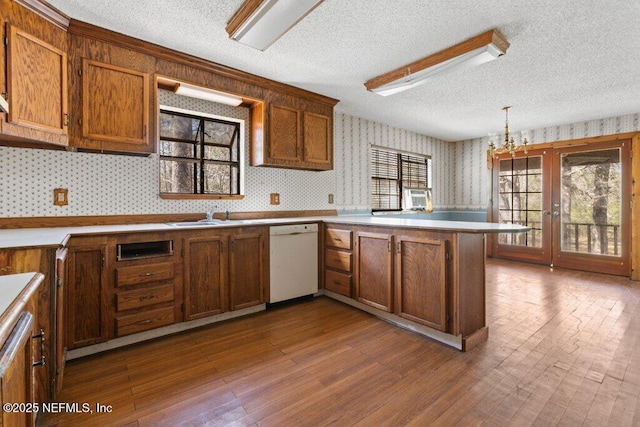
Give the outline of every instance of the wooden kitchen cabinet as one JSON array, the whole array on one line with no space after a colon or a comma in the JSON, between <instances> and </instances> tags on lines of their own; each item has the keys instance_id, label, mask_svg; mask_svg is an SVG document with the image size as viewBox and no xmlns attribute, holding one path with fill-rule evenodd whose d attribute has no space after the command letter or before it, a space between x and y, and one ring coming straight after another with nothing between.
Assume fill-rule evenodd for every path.
<instances>
[{"instance_id":1,"label":"wooden kitchen cabinet","mask_svg":"<svg viewBox=\"0 0 640 427\"><path fill-rule=\"evenodd\" d=\"M264 303L265 299L265 281L268 274L266 269L269 251L266 247L266 242L268 238L268 232L266 227L252 227L244 229L235 229L230 237L229 288L230 310L236 310Z\"/></svg>"},{"instance_id":2,"label":"wooden kitchen cabinet","mask_svg":"<svg viewBox=\"0 0 640 427\"><path fill-rule=\"evenodd\" d=\"M357 230L355 234L355 296L358 301L388 312L393 312L393 255L392 251L393 239L393 234L382 231L373 232L361 230Z\"/></svg>"},{"instance_id":3,"label":"wooden kitchen cabinet","mask_svg":"<svg viewBox=\"0 0 640 427\"><path fill-rule=\"evenodd\" d=\"M182 306L181 259L176 253L180 254L181 248L176 235L171 233L141 233L114 237L109 240L109 247L112 251L108 258L108 330L109 338L116 338L173 324L182 320Z\"/></svg>"},{"instance_id":4,"label":"wooden kitchen cabinet","mask_svg":"<svg viewBox=\"0 0 640 427\"><path fill-rule=\"evenodd\" d=\"M67 47L67 34L62 28L23 8L15 2L10 2L3 11L5 18L0 17L6 49L0 49L0 94L9 104L9 112L3 114L0 123L0 143L4 145L29 146L40 148L68 146L68 116Z\"/></svg>"},{"instance_id":5,"label":"wooden kitchen cabinet","mask_svg":"<svg viewBox=\"0 0 640 427\"><path fill-rule=\"evenodd\" d=\"M105 265L107 247L106 243L90 242L82 243L83 239L70 242L66 273L67 283L65 295L66 303L65 309L66 319L66 345L69 350L105 341L109 338L107 324L106 270Z\"/></svg>"},{"instance_id":6,"label":"wooden kitchen cabinet","mask_svg":"<svg viewBox=\"0 0 640 427\"><path fill-rule=\"evenodd\" d=\"M403 234L396 237L395 290L395 312L402 317L442 331L447 329L447 244L445 240Z\"/></svg>"},{"instance_id":7,"label":"wooden kitchen cabinet","mask_svg":"<svg viewBox=\"0 0 640 427\"><path fill-rule=\"evenodd\" d=\"M70 53L70 75L71 101L78 109L70 121L71 146L81 150L137 154L148 154L155 151L154 128L152 118L155 113L154 103L150 102L153 91L153 75L155 67L155 58L135 51L117 46L79 34L77 29L73 25L68 29L71 34Z\"/></svg>"},{"instance_id":8,"label":"wooden kitchen cabinet","mask_svg":"<svg viewBox=\"0 0 640 427\"><path fill-rule=\"evenodd\" d=\"M2 399L2 404L22 403L35 402L33 385L34 377L31 338L33 331L33 317L31 313L25 311L21 316L8 339L0 351L0 395ZM6 426L34 426L35 413L24 411L8 411L2 410L1 425Z\"/></svg>"},{"instance_id":9,"label":"wooden kitchen cabinet","mask_svg":"<svg viewBox=\"0 0 640 427\"><path fill-rule=\"evenodd\" d=\"M352 231L348 229L344 229L333 226L325 226L325 258L324 262L325 268L324 281L325 289L335 292L348 297L352 297L353 258L352 245Z\"/></svg>"},{"instance_id":10,"label":"wooden kitchen cabinet","mask_svg":"<svg viewBox=\"0 0 640 427\"><path fill-rule=\"evenodd\" d=\"M252 165L270 166L309 170L333 170L333 107L335 103L325 104L290 95L274 92L270 92L267 97L266 107L267 115L264 125L267 130L264 141L253 137L251 155Z\"/></svg>"},{"instance_id":11,"label":"wooden kitchen cabinet","mask_svg":"<svg viewBox=\"0 0 640 427\"><path fill-rule=\"evenodd\" d=\"M45 402L51 399L55 385L55 364L50 362L56 358L53 336L55 325L56 308L54 303L55 293L55 248L33 248L29 249L0 249L0 275L18 274L32 272L40 272L44 276L42 285L38 286L37 291L33 298L35 306L32 311L34 315L34 331L44 331L44 357L46 362L45 366L38 366L34 371L35 385L35 402ZM37 357L41 355L39 342L38 346Z\"/></svg>"},{"instance_id":12,"label":"wooden kitchen cabinet","mask_svg":"<svg viewBox=\"0 0 640 427\"><path fill-rule=\"evenodd\" d=\"M208 232L206 236L190 237L185 238L183 242L184 252L184 294L185 320L191 320L221 313L228 310L228 288L227 284L228 260L228 232L218 232L214 233Z\"/></svg>"},{"instance_id":13,"label":"wooden kitchen cabinet","mask_svg":"<svg viewBox=\"0 0 640 427\"><path fill-rule=\"evenodd\" d=\"M9 287L13 288L12 293L15 298L12 302L0 316L2 327L0 331L0 400L2 404L23 404L23 408L18 407L10 411L3 410L0 416L0 426L30 426L35 425L36 412L33 405L38 405L43 402L38 400L40 384L35 375L36 370L42 370L43 349L39 334L40 330L37 325L38 298L39 288L43 287L44 275L35 273L30 279L23 277L19 279L13 278L8 280L25 280L25 283L13 282L18 288L5 282ZM14 292L24 286L18 294Z\"/></svg>"},{"instance_id":14,"label":"wooden kitchen cabinet","mask_svg":"<svg viewBox=\"0 0 640 427\"><path fill-rule=\"evenodd\" d=\"M54 385L52 388L52 393L54 400L62 388L67 351L66 336L65 295L66 283L66 269L69 250L65 248L61 248L56 251L56 275L55 286L56 290L55 305L56 309L55 314L55 326L54 330L55 350L55 360L53 370L54 376Z\"/></svg>"}]
</instances>

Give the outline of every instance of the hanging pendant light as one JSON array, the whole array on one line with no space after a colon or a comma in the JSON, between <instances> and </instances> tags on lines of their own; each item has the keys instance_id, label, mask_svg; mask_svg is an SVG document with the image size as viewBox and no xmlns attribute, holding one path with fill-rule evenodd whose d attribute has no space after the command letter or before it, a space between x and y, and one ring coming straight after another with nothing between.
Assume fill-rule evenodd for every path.
<instances>
[{"instance_id":1,"label":"hanging pendant light","mask_svg":"<svg viewBox=\"0 0 640 427\"><path fill-rule=\"evenodd\" d=\"M496 147L496 143L498 139L498 134L494 133L489 133L489 142L490 156L495 159L499 155L505 153L510 153L513 158L518 151L522 150L525 155L528 155L527 146L529 143L526 137L521 141L521 136L520 132L516 132L514 135L510 135L508 123L508 112L511 106L506 106L501 109L505 111L505 118L504 139L501 147Z\"/></svg>"}]
</instances>

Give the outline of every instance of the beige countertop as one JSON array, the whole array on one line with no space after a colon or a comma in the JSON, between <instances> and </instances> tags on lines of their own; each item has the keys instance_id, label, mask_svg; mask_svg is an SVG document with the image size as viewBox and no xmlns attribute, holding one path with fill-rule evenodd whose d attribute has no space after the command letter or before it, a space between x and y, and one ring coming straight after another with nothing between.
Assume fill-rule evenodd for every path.
<instances>
[{"instance_id":1,"label":"beige countertop","mask_svg":"<svg viewBox=\"0 0 640 427\"><path fill-rule=\"evenodd\" d=\"M280 218L223 221L213 225L202 225L178 226L167 223L109 225L74 227L46 228L6 229L0 231L0 248L61 247L71 235L110 234L136 232L153 232L234 227L240 226L292 224L321 221L327 223L397 227L474 233L521 232L528 231L527 227L505 224L474 222L451 221L380 217L362 215L352 216L335 216Z\"/></svg>"}]
</instances>

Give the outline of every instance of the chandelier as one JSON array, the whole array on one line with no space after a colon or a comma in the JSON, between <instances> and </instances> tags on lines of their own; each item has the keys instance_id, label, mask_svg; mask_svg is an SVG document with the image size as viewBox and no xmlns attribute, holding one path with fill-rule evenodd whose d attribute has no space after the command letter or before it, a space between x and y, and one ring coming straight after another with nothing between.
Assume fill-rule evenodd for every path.
<instances>
[{"instance_id":1,"label":"chandelier","mask_svg":"<svg viewBox=\"0 0 640 427\"><path fill-rule=\"evenodd\" d=\"M522 150L525 155L527 155L527 146L529 143L525 137L520 145L521 134L519 132L515 133L515 137L510 135L508 123L508 112L511 106L506 106L501 109L505 111L505 118L504 139L502 147L496 147L496 143L498 139L498 135L494 133L489 134L489 142L490 156L495 159L499 154L510 153L513 158L518 151Z\"/></svg>"}]
</instances>

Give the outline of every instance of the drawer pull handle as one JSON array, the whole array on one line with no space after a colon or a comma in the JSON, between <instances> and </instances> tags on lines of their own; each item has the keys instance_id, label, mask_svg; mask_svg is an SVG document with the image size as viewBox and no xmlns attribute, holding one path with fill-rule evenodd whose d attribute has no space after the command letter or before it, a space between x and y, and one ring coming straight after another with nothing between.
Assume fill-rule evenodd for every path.
<instances>
[{"instance_id":1,"label":"drawer pull handle","mask_svg":"<svg viewBox=\"0 0 640 427\"><path fill-rule=\"evenodd\" d=\"M341 285L341 283L335 280L332 280L332 283L335 285Z\"/></svg>"},{"instance_id":2,"label":"drawer pull handle","mask_svg":"<svg viewBox=\"0 0 640 427\"><path fill-rule=\"evenodd\" d=\"M342 242L342 239L338 238L334 238L334 240L338 242Z\"/></svg>"},{"instance_id":3,"label":"drawer pull handle","mask_svg":"<svg viewBox=\"0 0 640 427\"><path fill-rule=\"evenodd\" d=\"M154 298L154 295L149 295L145 296L139 297L139 301L149 300L150 299Z\"/></svg>"},{"instance_id":4,"label":"drawer pull handle","mask_svg":"<svg viewBox=\"0 0 640 427\"><path fill-rule=\"evenodd\" d=\"M156 273L150 272L146 272L148 273L144 273L140 274L140 277L147 277L152 276Z\"/></svg>"},{"instance_id":5,"label":"drawer pull handle","mask_svg":"<svg viewBox=\"0 0 640 427\"><path fill-rule=\"evenodd\" d=\"M138 322L139 325L142 325L152 323L153 321L152 319L149 319L145 320Z\"/></svg>"}]
</instances>

